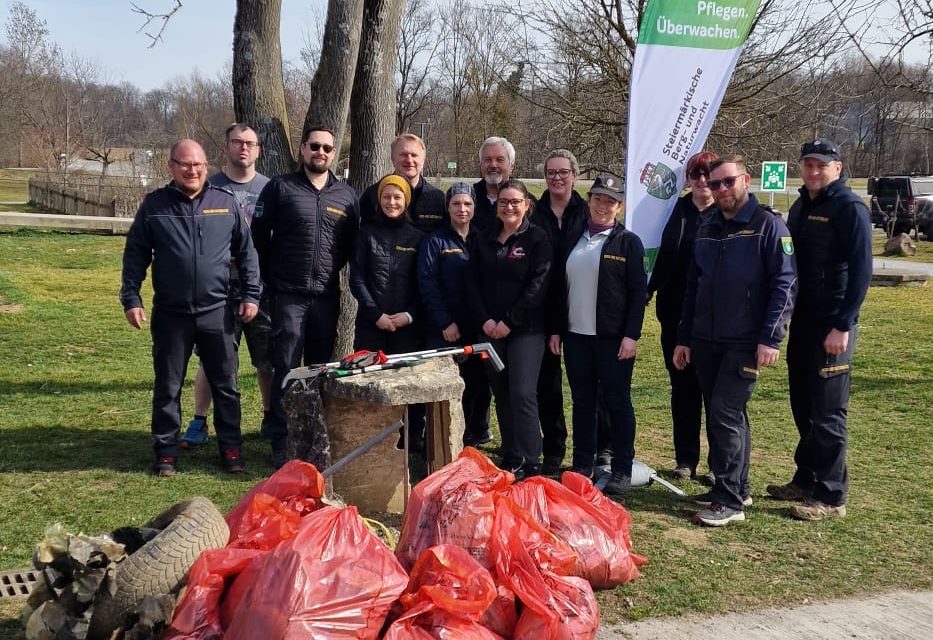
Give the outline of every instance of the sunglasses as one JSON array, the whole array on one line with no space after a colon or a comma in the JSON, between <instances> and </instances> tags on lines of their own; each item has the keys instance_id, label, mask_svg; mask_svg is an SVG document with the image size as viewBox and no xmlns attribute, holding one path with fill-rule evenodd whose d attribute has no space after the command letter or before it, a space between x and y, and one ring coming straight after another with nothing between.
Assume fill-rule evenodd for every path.
<instances>
[{"instance_id":1,"label":"sunglasses","mask_svg":"<svg viewBox=\"0 0 933 640\"><path fill-rule=\"evenodd\" d=\"M709 177L709 172L705 170L701 169L694 169L688 173L688 177L693 180L698 180L702 177L705 177L708 181Z\"/></svg>"},{"instance_id":2,"label":"sunglasses","mask_svg":"<svg viewBox=\"0 0 933 640\"><path fill-rule=\"evenodd\" d=\"M312 152L316 152L322 150L327 154L331 153L334 149L333 145L319 143L317 142L306 143L306 145Z\"/></svg>"},{"instance_id":3,"label":"sunglasses","mask_svg":"<svg viewBox=\"0 0 933 640\"><path fill-rule=\"evenodd\" d=\"M713 180L709 180L707 184L711 191L719 191L721 187L730 188L734 187L738 178L747 174L743 173L735 176L729 176L721 179Z\"/></svg>"}]
</instances>

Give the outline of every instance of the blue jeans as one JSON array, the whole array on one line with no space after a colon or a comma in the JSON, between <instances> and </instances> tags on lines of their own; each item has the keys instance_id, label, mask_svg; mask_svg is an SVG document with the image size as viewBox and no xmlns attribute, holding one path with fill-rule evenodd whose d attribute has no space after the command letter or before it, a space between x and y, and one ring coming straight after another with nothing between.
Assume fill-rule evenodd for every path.
<instances>
[{"instance_id":1,"label":"blue jeans","mask_svg":"<svg viewBox=\"0 0 933 640\"><path fill-rule=\"evenodd\" d=\"M631 475L636 427L636 421L631 399L631 387L634 359L619 360L617 356L621 343L621 338L607 338L569 333L564 342L564 359L572 396L573 444L573 466L581 468L590 468L594 467L597 445L597 415L598 397L601 393L602 404L608 414L611 440L613 448L612 472Z\"/></svg>"}]
</instances>

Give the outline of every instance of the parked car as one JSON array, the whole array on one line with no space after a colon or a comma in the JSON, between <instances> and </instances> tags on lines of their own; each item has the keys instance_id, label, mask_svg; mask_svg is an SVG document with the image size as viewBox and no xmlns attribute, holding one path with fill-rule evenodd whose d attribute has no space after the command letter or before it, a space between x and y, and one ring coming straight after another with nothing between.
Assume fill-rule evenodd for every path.
<instances>
[{"instance_id":1,"label":"parked car","mask_svg":"<svg viewBox=\"0 0 933 640\"><path fill-rule=\"evenodd\" d=\"M871 198L871 210L872 222L875 226L886 230L889 235L905 232L915 229L925 235L926 239L933 240L933 176L902 175L874 177L868 179L867 191Z\"/></svg>"}]
</instances>

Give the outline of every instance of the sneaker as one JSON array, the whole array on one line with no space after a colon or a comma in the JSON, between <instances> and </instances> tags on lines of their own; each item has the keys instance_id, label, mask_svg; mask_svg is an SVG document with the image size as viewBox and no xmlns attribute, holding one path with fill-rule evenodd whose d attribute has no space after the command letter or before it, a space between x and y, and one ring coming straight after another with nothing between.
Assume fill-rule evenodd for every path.
<instances>
[{"instance_id":1,"label":"sneaker","mask_svg":"<svg viewBox=\"0 0 933 640\"><path fill-rule=\"evenodd\" d=\"M188 424L186 431L181 437L179 443L182 448L190 448L205 444L208 440L208 429L206 420L200 419L192 419Z\"/></svg>"},{"instance_id":2,"label":"sneaker","mask_svg":"<svg viewBox=\"0 0 933 640\"><path fill-rule=\"evenodd\" d=\"M672 472L673 478L677 480L686 480L696 477L695 468L688 465L678 465Z\"/></svg>"},{"instance_id":3,"label":"sneaker","mask_svg":"<svg viewBox=\"0 0 933 640\"><path fill-rule=\"evenodd\" d=\"M463 439L464 446L471 446L475 447L490 442L492 439L491 433L487 430L480 434L475 434L471 432L465 432Z\"/></svg>"},{"instance_id":4,"label":"sneaker","mask_svg":"<svg viewBox=\"0 0 933 640\"><path fill-rule=\"evenodd\" d=\"M529 478L543 475L543 469L542 465L534 463L527 463L522 466L523 478Z\"/></svg>"},{"instance_id":5,"label":"sneaker","mask_svg":"<svg viewBox=\"0 0 933 640\"><path fill-rule=\"evenodd\" d=\"M176 473L176 458L172 456L159 456L153 470L154 474L158 477L173 477Z\"/></svg>"},{"instance_id":6,"label":"sneaker","mask_svg":"<svg viewBox=\"0 0 933 640\"><path fill-rule=\"evenodd\" d=\"M275 470L277 470L284 466L288 461L287 449L283 448L279 449L274 447L272 450L272 465Z\"/></svg>"},{"instance_id":7,"label":"sneaker","mask_svg":"<svg viewBox=\"0 0 933 640\"><path fill-rule=\"evenodd\" d=\"M616 472L613 472L609 480L603 489L603 493L620 496L628 493L631 488L631 476Z\"/></svg>"},{"instance_id":8,"label":"sneaker","mask_svg":"<svg viewBox=\"0 0 933 640\"><path fill-rule=\"evenodd\" d=\"M694 516L694 521L698 524L716 527L724 526L733 521L745 521L745 516L744 511L740 509L733 509L724 505L714 503L709 507L698 512Z\"/></svg>"},{"instance_id":9,"label":"sneaker","mask_svg":"<svg viewBox=\"0 0 933 640\"><path fill-rule=\"evenodd\" d=\"M791 501L804 501L812 498L812 491L804 489L793 482L790 482L784 485L778 485L770 484L766 486L766 491L768 495L776 499Z\"/></svg>"},{"instance_id":10,"label":"sneaker","mask_svg":"<svg viewBox=\"0 0 933 640\"><path fill-rule=\"evenodd\" d=\"M799 520L814 521L830 518L843 518L846 514L846 508L845 504L836 506L827 504L811 498L807 500L804 504L793 506L790 511L791 516Z\"/></svg>"},{"instance_id":11,"label":"sneaker","mask_svg":"<svg viewBox=\"0 0 933 640\"><path fill-rule=\"evenodd\" d=\"M224 471L228 473L242 473L245 469L245 464L242 460L239 448L232 448L223 451L221 454L221 462Z\"/></svg>"},{"instance_id":12,"label":"sneaker","mask_svg":"<svg viewBox=\"0 0 933 640\"><path fill-rule=\"evenodd\" d=\"M708 507L713 505L712 492L707 492L696 496L691 499L697 505ZM753 505L753 498L749 495L742 498L743 507L748 507Z\"/></svg>"}]
</instances>

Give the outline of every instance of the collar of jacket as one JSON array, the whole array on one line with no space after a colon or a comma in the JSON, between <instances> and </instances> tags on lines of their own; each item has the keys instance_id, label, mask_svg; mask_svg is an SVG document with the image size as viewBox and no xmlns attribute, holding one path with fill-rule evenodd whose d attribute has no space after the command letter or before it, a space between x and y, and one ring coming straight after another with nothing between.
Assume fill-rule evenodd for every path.
<instances>
[{"instance_id":1,"label":"collar of jacket","mask_svg":"<svg viewBox=\"0 0 933 640\"><path fill-rule=\"evenodd\" d=\"M586 202L575 189L574 189L562 216L564 220L568 220L581 213ZM556 220L556 216L553 212L551 205L551 193L546 189L538 201L535 213L544 212L550 217Z\"/></svg>"},{"instance_id":2,"label":"collar of jacket","mask_svg":"<svg viewBox=\"0 0 933 640\"><path fill-rule=\"evenodd\" d=\"M166 186L169 192L179 198L189 202L193 202L202 198L208 190L213 189L218 189L218 188L206 182L201 190L193 196L190 196L176 185L174 181L170 181Z\"/></svg>"},{"instance_id":3,"label":"collar of jacket","mask_svg":"<svg viewBox=\"0 0 933 640\"><path fill-rule=\"evenodd\" d=\"M529 215L526 214L518 228L514 233L510 235L506 242L508 242L513 238L517 238L526 232L530 226ZM492 239L496 240L503 227L503 222L496 217L496 223L490 235Z\"/></svg>"},{"instance_id":4,"label":"collar of jacket","mask_svg":"<svg viewBox=\"0 0 933 640\"><path fill-rule=\"evenodd\" d=\"M753 213L760 205L754 194L748 193L749 200L742 206L733 219L734 222L741 223L746 223L750 221ZM718 218L719 218L724 222L728 222L721 210L717 205L716 213Z\"/></svg>"},{"instance_id":5,"label":"collar of jacket","mask_svg":"<svg viewBox=\"0 0 933 640\"><path fill-rule=\"evenodd\" d=\"M841 176L825 187L820 190L815 198L811 199L805 185L801 186L798 190L805 203L815 202L824 198L830 198L840 193L843 189L847 188L847 178Z\"/></svg>"},{"instance_id":6,"label":"collar of jacket","mask_svg":"<svg viewBox=\"0 0 933 640\"><path fill-rule=\"evenodd\" d=\"M333 184L338 180L335 175L332 171L328 169L327 173L328 177L327 181L324 186L320 191L322 192L326 190ZM300 176L305 180L307 184L313 188L315 188L310 179L305 172L304 166L300 166L296 172L296 174Z\"/></svg>"}]
</instances>

